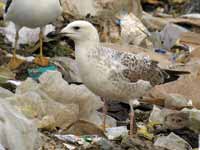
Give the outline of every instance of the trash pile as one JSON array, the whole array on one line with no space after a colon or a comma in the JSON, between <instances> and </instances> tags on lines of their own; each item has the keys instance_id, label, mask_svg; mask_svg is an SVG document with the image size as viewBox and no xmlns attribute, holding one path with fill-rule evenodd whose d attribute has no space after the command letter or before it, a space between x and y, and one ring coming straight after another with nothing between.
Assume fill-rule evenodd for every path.
<instances>
[{"instance_id":1,"label":"trash pile","mask_svg":"<svg viewBox=\"0 0 200 150\"><path fill-rule=\"evenodd\" d=\"M3 21L3 14L5 6L4 1L0 1L0 150L36 150L34 149L55 150L96 149L111 150L109 149L120 150L130 149L139 150L158 150L162 149L175 150L191 150L199 147L200 118L200 10L196 5L200 5L199 1L191 0L168 0L164 1L158 0L118 0L118 2L111 0L101 1L103 0L88 0L83 3L79 0L60 0L63 8L63 13L55 23L45 26L44 53L49 59L51 65L43 67L36 65L33 60L39 52L39 46L38 37L39 29L31 29L24 27L20 32L17 54L24 62L19 68L12 70L7 67L7 63L12 56L11 51L13 49L15 37L15 28L13 23ZM142 97L139 105L134 108L136 121L137 131L133 138L129 138L129 128L130 124L129 115L129 105L119 102L109 102L108 110L108 114L106 118L106 132L102 130L103 115L102 112L103 103L100 98L90 91L86 86L82 84L74 54L74 43L69 39L63 37L58 39L54 34L60 31L68 22L83 19L89 21L97 27L101 40L105 46L123 51L134 53L142 53L146 56L158 62L158 65L165 69L185 71L190 73L182 76L175 81L156 86Z\"/></svg>"}]
</instances>

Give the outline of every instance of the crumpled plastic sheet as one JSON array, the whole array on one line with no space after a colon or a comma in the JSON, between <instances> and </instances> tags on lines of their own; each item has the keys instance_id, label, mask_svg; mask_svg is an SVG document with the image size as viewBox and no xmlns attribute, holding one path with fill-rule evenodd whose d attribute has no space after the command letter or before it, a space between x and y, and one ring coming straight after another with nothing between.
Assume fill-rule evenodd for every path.
<instances>
[{"instance_id":1,"label":"crumpled plastic sheet","mask_svg":"<svg viewBox=\"0 0 200 150\"><path fill-rule=\"evenodd\" d=\"M192 150L192 148L189 143L188 143L183 139L178 136L172 132L173 133L171 133L167 136L163 136L158 138L155 142L154 145L157 146L163 147L168 149L169 150Z\"/></svg>"},{"instance_id":2,"label":"crumpled plastic sheet","mask_svg":"<svg viewBox=\"0 0 200 150\"><path fill-rule=\"evenodd\" d=\"M9 149L10 150L34 150L38 148L40 143L39 142L39 134L38 134L36 126L29 120L20 112L15 109L8 103L3 99L0 99L0 144L2 144L2 146Z\"/></svg>"},{"instance_id":3,"label":"crumpled plastic sheet","mask_svg":"<svg viewBox=\"0 0 200 150\"><path fill-rule=\"evenodd\" d=\"M111 15L113 15L113 12L118 12L122 10L123 10L123 12L129 9L130 5L130 3L126 1L122 0L118 0L116 4L116 1L114 0L85 0L83 4L82 1L83 0L72 0L74 1L68 0L61 0L62 6L65 13L74 16L84 16L84 17L88 15L89 14L92 16L99 16L107 14L107 13L112 17Z\"/></svg>"},{"instance_id":4,"label":"crumpled plastic sheet","mask_svg":"<svg viewBox=\"0 0 200 150\"><path fill-rule=\"evenodd\" d=\"M95 16L97 13L97 8L95 7L96 5L96 1L92 0L88 0L84 1L84 2L83 4L81 0L73 0L75 1L67 0L61 0L62 5L64 12L68 12L72 14L73 15L77 15L86 16L88 14L92 14L90 15Z\"/></svg>"},{"instance_id":5,"label":"crumpled plastic sheet","mask_svg":"<svg viewBox=\"0 0 200 150\"><path fill-rule=\"evenodd\" d=\"M189 32L188 31L187 29L180 26L176 25L172 23L169 23L169 25L168 23L160 33L160 37L163 44L164 48L170 50L171 46L172 48L176 42L180 37L181 33L185 32Z\"/></svg>"},{"instance_id":6,"label":"crumpled plastic sheet","mask_svg":"<svg viewBox=\"0 0 200 150\"><path fill-rule=\"evenodd\" d=\"M185 127L192 129L190 124L190 114L185 111L180 111L168 109L164 108L165 109L161 109L154 105L153 110L149 118L149 122L157 124L162 124L164 128L174 130L174 129L178 129L187 128ZM198 121L194 124L199 125L199 123ZM194 126L194 125L192 126L193 128ZM196 128L197 130L197 127Z\"/></svg>"},{"instance_id":7,"label":"crumpled plastic sheet","mask_svg":"<svg viewBox=\"0 0 200 150\"><path fill-rule=\"evenodd\" d=\"M7 100L8 101L15 107L19 110L27 117L31 119L34 119L38 125L38 127L41 127L42 122L43 118L50 117L54 116L53 117L55 120L54 127L59 127L63 128L68 125L75 121L77 119L78 111L78 107L74 104L64 105L52 99L45 93L40 89L40 85L35 81L30 78L29 78L19 86L16 90L16 94L12 97L8 97Z\"/></svg>"},{"instance_id":8,"label":"crumpled plastic sheet","mask_svg":"<svg viewBox=\"0 0 200 150\"><path fill-rule=\"evenodd\" d=\"M135 16L135 15L131 13L126 15L125 15L121 18L120 22L121 30L121 35L123 43L125 43L135 45L140 45L150 34L146 27L143 24L140 20L140 19Z\"/></svg>"},{"instance_id":9,"label":"crumpled plastic sheet","mask_svg":"<svg viewBox=\"0 0 200 150\"><path fill-rule=\"evenodd\" d=\"M189 123L188 128L196 132L197 133L199 133L200 131L200 125L199 127L200 121L200 110L194 108L192 109L185 108L181 111L184 112L185 112L189 114Z\"/></svg>"},{"instance_id":10,"label":"crumpled plastic sheet","mask_svg":"<svg viewBox=\"0 0 200 150\"><path fill-rule=\"evenodd\" d=\"M62 78L62 74L57 71L48 71L42 75L39 79L40 83L37 82L29 78L25 81L19 86L17 87L15 95L5 99L8 101L15 107L19 110L21 110L25 116L31 119L34 119L38 125L38 126L42 128L41 125L49 126L47 122L50 122L55 127L65 128L79 119L88 121L96 124L97 125L102 125L102 118L96 110L102 107L103 104L99 97L95 95L88 89L83 85L79 85L69 84ZM112 120L110 125L111 127L116 125L116 121ZM50 124L50 128L54 128L51 126ZM44 120L45 122L40 122Z\"/></svg>"},{"instance_id":11,"label":"crumpled plastic sheet","mask_svg":"<svg viewBox=\"0 0 200 150\"><path fill-rule=\"evenodd\" d=\"M44 93L36 90L37 91L29 91L25 93L8 98L6 99L9 101L18 109L28 118L31 119L35 119L36 123L37 123L38 127L42 128L46 128L46 126L44 127L40 125L44 123L42 123L41 120L44 120L45 117L53 117L55 120L54 124L53 122L54 128L57 127L63 128L73 122L77 119L78 111L78 107L75 105L74 104L64 105L55 101L50 98ZM51 126L53 125L48 125Z\"/></svg>"},{"instance_id":12,"label":"crumpled plastic sheet","mask_svg":"<svg viewBox=\"0 0 200 150\"><path fill-rule=\"evenodd\" d=\"M96 112L96 110L102 107L102 103L99 97L98 97L94 94L87 88L83 85L77 85L73 84L69 85L62 77L61 73L59 72L54 71L50 71L46 73L45 73L39 78L40 84L40 89L45 92L48 96L57 101L63 104L68 104L72 103L77 105L79 108L79 118L84 120L85 119L89 121L92 121L96 123L98 122L97 120L101 121Z\"/></svg>"},{"instance_id":13,"label":"crumpled plastic sheet","mask_svg":"<svg viewBox=\"0 0 200 150\"><path fill-rule=\"evenodd\" d=\"M0 98L4 98L9 97L15 95L13 93L8 90L1 87L0 88Z\"/></svg>"},{"instance_id":14,"label":"crumpled plastic sheet","mask_svg":"<svg viewBox=\"0 0 200 150\"><path fill-rule=\"evenodd\" d=\"M151 122L159 123L161 124L165 124L166 119L165 121L165 119L170 115L178 112L179 111L163 108L164 109L160 109L158 106L154 105L153 108L153 110L150 115L149 120Z\"/></svg>"},{"instance_id":15,"label":"crumpled plastic sheet","mask_svg":"<svg viewBox=\"0 0 200 150\"><path fill-rule=\"evenodd\" d=\"M150 115L149 120L151 122L157 122L162 124L163 122L164 124L164 119L166 114L163 114L162 111L158 106L154 105L153 108L153 109Z\"/></svg>"}]
</instances>

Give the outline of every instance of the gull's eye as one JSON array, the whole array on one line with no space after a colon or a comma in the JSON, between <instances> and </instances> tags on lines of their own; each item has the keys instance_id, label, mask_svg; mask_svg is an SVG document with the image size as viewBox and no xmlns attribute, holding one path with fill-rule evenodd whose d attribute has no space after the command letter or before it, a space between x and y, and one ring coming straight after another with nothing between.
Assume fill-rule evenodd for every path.
<instances>
[{"instance_id":1,"label":"gull's eye","mask_svg":"<svg viewBox=\"0 0 200 150\"><path fill-rule=\"evenodd\" d=\"M81 28L78 26L74 26L73 29L75 30L79 30Z\"/></svg>"}]
</instances>

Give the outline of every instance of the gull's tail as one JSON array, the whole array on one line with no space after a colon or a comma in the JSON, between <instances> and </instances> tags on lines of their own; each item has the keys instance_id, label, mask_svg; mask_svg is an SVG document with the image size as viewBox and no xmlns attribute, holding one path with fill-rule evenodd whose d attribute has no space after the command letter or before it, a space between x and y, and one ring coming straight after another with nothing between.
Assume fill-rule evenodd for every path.
<instances>
[{"instance_id":1,"label":"gull's tail","mask_svg":"<svg viewBox=\"0 0 200 150\"><path fill-rule=\"evenodd\" d=\"M190 72L186 71L180 71L174 70L164 69L163 72L165 76L165 78L164 83L171 82L176 80L182 75L190 74Z\"/></svg>"}]
</instances>

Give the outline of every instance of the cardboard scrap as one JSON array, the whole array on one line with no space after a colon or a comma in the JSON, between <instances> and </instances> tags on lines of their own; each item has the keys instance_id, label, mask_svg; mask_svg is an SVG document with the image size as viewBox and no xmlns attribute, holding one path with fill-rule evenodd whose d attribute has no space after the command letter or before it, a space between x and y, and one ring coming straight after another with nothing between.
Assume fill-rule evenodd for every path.
<instances>
[{"instance_id":1,"label":"cardboard scrap","mask_svg":"<svg viewBox=\"0 0 200 150\"><path fill-rule=\"evenodd\" d=\"M194 74L187 76L183 77L180 79L176 81L168 83L161 85L156 86L151 92L159 91L161 93L175 93L183 95L186 98L191 100L194 107L199 108L200 108L200 100L199 102L200 96L200 91L199 93L200 85L200 74Z\"/></svg>"}]
</instances>

